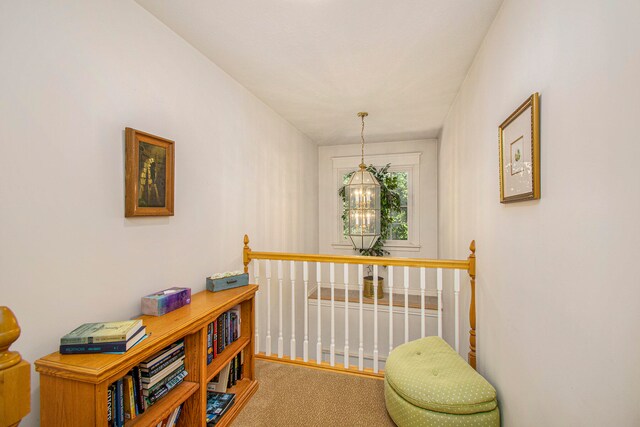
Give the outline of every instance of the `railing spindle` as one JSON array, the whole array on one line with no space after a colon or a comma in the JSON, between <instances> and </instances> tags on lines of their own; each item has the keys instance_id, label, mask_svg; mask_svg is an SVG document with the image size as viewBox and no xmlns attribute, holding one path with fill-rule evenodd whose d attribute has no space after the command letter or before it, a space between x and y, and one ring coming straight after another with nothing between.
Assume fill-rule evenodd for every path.
<instances>
[{"instance_id":1,"label":"railing spindle","mask_svg":"<svg viewBox=\"0 0 640 427\"><path fill-rule=\"evenodd\" d=\"M344 354L343 365L345 369L349 369L350 362L349 349L349 283L348 285L349 277L349 273L348 264L343 264L343 277L345 292L345 314L344 312L345 320L345 337Z\"/></svg>"},{"instance_id":2,"label":"railing spindle","mask_svg":"<svg viewBox=\"0 0 640 427\"><path fill-rule=\"evenodd\" d=\"M358 275L359 297L359 350L358 354L359 362L359 369L361 372L364 368L364 356L363 333L363 270L363 265L358 263Z\"/></svg>"},{"instance_id":3,"label":"railing spindle","mask_svg":"<svg viewBox=\"0 0 640 427\"><path fill-rule=\"evenodd\" d=\"M409 267L404 267L404 284L405 302L404 331L405 343L409 341L409 301L408 303L409 297Z\"/></svg>"},{"instance_id":4,"label":"railing spindle","mask_svg":"<svg viewBox=\"0 0 640 427\"><path fill-rule=\"evenodd\" d=\"M438 267L437 272L437 287L438 309L438 336L442 339L442 292L443 288L442 277L442 269Z\"/></svg>"},{"instance_id":5,"label":"railing spindle","mask_svg":"<svg viewBox=\"0 0 640 427\"><path fill-rule=\"evenodd\" d=\"M378 351L378 265L373 265L373 272L374 302L374 338L373 361L373 367L374 373L378 373L379 368L378 367L379 360L378 359L379 356Z\"/></svg>"},{"instance_id":6,"label":"railing spindle","mask_svg":"<svg viewBox=\"0 0 640 427\"><path fill-rule=\"evenodd\" d=\"M426 275L425 268L421 266L420 271L420 291L421 313L421 338L425 338L425 303L426 281Z\"/></svg>"},{"instance_id":7,"label":"railing spindle","mask_svg":"<svg viewBox=\"0 0 640 427\"><path fill-rule=\"evenodd\" d=\"M259 353L259 344L260 340L259 335L259 321L255 321L255 340L254 347L255 345L254 353L257 354ZM255 283L259 286L259 260L254 260L254 279ZM263 294L261 293L258 287L258 291L256 292L255 303L254 310L255 308L255 319L259 319L258 313L259 307L259 295Z\"/></svg>"},{"instance_id":8,"label":"railing spindle","mask_svg":"<svg viewBox=\"0 0 640 427\"><path fill-rule=\"evenodd\" d=\"M290 359L295 361L296 357L296 343L295 326L296 322L295 313L295 262L290 260L290 270L291 292L291 329L290 352Z\"/></svg>"},{"instance_id":9,"label":"railing spindle","mask_svg":"<svg viewBox=\"0 0 640 427\"><path fill-rule=\"evenodd\" d=\"M317 364L321 364L322 360L322 354L321 331L321 263L317 261L316 266L317 295L317 339L316 360Z\"/></svg>"},{"instance_id":10,"label":"railing spindle","mask_svg":"<svg viewBox=\"0 0 640 427\"><path fill-rule=\"evenodd\" d=\"M309 358L309 353L308 346L309 348L308 329L308 300L309 296L308 291L308 262L304 260L303 265L303 271L304 293L304 329L303 352L303 358L304 362L308 362Z\"/></svg>"},{"instance_id":11,"label":"railing spindle","mask_svg":"<svg viewBox=\"0 0 640 427\"><path fill-rule=\"evenodd\" d=\"M455 346L456 352L459 352L459 341L460 337L459 330L459 304L460 282L460 270L455 269L454 272L454 302L455 306L454 310L455 318Z\"/></svg>"},{"instance_id":12,"label":"railing spindle","mask_svg":"<svg viewBox=\"0 0 640 427\"><path fill-rule=\"evenodd\" d=\"M389 266L388 278L389 306L389 354L393 349L393 286L394 276L393 272L394 266Z\"/></svg>"},{"instance_id":13,"label":"railing spindle","mask_svg":"<svg viewBox=\"0 0 640 427\"><path fill-rule=\"evenodd\" d=\"M282 358L283 356L284 343L283 338L283 261L279 259L278 264L278 298L279 320L278 348L278 358Z\"/></svg>"},{"instance_id":14,"label":"railing spindle","mask_svg":"<svg viewBox=\"0 0 640 427\"><path fill-rule=\"evenodd\" d=\"M330 279L331 301L331 329L330 352L330 365L335 367L335 264L330 262Z\"/></svg>"},{"instance_id":15,"label":"railing spindle","mask_svg":"<svg viewBox=\"0 0 640 427\"><path fill-rule=\"evenodd\" d=\"M266 345L266 349L265 354L270 357L271 353L271 261L266 259L266 268L267 290L267 326Z\"/></svg>"}]
</instances>

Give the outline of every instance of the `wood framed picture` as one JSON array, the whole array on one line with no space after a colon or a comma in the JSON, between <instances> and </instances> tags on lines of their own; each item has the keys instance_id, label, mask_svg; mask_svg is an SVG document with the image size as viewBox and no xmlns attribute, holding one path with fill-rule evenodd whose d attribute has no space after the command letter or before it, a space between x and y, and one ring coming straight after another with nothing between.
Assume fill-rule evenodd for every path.
<instances>
[{"instance_id":1,"label":"wood framed picture","mask_svg":"<svg viewBox=\"0 0 640 427\"><path fill-rule=\"evenodd\" d=\"M540 199L540 130L539 93L534 93L499 126L499 156L500 178L500 203L506 203L525 200Z\"/></svg>"},{"instance_id":2,"label":"wood framed picture","mask_svg":"<svg viewBox=\"0 0 640 427\"><path fill-rule=\"evenodd\" d=\"M156 136L130 128L126 128L125 133L126 138L125 213L125 217L144 216L174 216L174 141Z\"/></svg>"}]
</instances>

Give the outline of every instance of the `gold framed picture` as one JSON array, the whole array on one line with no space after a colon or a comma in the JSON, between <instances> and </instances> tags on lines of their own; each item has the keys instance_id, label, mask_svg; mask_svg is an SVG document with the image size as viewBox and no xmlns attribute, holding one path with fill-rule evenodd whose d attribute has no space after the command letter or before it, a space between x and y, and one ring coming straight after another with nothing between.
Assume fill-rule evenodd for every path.
<instances>
[{"instance_id":1,"label":"gold framed picture","mask_svg":"<svg viewBox=\"0 0 640 427\"><path fill-rule=\"evenodd\" d=\"M125 133L126 146L125 163L125 217L144 216L174 216L174 141L163 138L130 128L126 128Z\"/></svg>"},{"instance_id":2,"label":"gold framed picture","mask_svg":"<svg viewBox=\"0 0 640 427\"><path fill-rule=\"evenodd\" d=\"M500 203L507 203L525 200L540 199L540 128L539 93L534 93L499 126L499 156L500 178Z\"/></svg>"}]
</instances>

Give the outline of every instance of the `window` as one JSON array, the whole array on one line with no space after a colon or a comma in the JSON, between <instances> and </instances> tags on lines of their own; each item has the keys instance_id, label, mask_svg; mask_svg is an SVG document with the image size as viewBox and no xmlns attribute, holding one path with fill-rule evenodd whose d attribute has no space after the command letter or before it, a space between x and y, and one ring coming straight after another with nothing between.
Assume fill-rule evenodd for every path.
<instances>
[{"instance_id":1,"label":"window","mask_svg":"<svg viewBox=\"0 0 640 427\"><path fill-rule=\"evenodd\" d=\"M397 181L401 195L401 205L399 210L392 213L392 221L384 237L386 249L419 250L420 246L420 241L418 221L419 215L419 185L420 153L406 153L402 154L377 155L367 156L366 163L381 166L391 163L389 171ZM334 219L335 232L332 245L337 248L347 248L351 246L347 233L348 227L348 221L345 215L348 206L338 194L338 189L348 183L351 173L356 170L360 161L360 156L348 157L332 157L335 191L332 196L336 202Z\"/></svg>"},{"instance_id":2,"label":"window","mask_svg":"<svg viewBox=\"0 0 640 427\"><path fill-rule=\"evenodd\" d=\"M392 211L392 222L385 237L385 240L397 240L404 241L408 240L409 229L408 218L408 172L392 172L392 175L397 179L399 188L401 201L400 202L400 209L397 211Z\"/></svg>"}]
</instances>

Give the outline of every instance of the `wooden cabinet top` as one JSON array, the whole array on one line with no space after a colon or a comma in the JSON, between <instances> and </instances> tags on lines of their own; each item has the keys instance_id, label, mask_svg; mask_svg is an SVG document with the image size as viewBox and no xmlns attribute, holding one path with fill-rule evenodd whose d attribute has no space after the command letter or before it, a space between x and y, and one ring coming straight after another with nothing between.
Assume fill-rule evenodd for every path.
<instances>
[{"instance_id":1,"label":"wooden cabinet top","mask_svg":"<svg viewBox=\"0 0 640 427\"><path fill-rule=\"evenodd\" d=\"M210 322L212 317L217 316L238 304L253 297L258 288L255 284L214 293L205 291L192 295L190 304L159 317L151 316L141 316L148 335L146 339L123 354L85 354L61 355L58 351L35 361L36 371L42 374L71 379L79 381L97 384L107 380L112 381L122 376L133 367L175 341L198 330Z\"/></svg>"}]
</instances>

